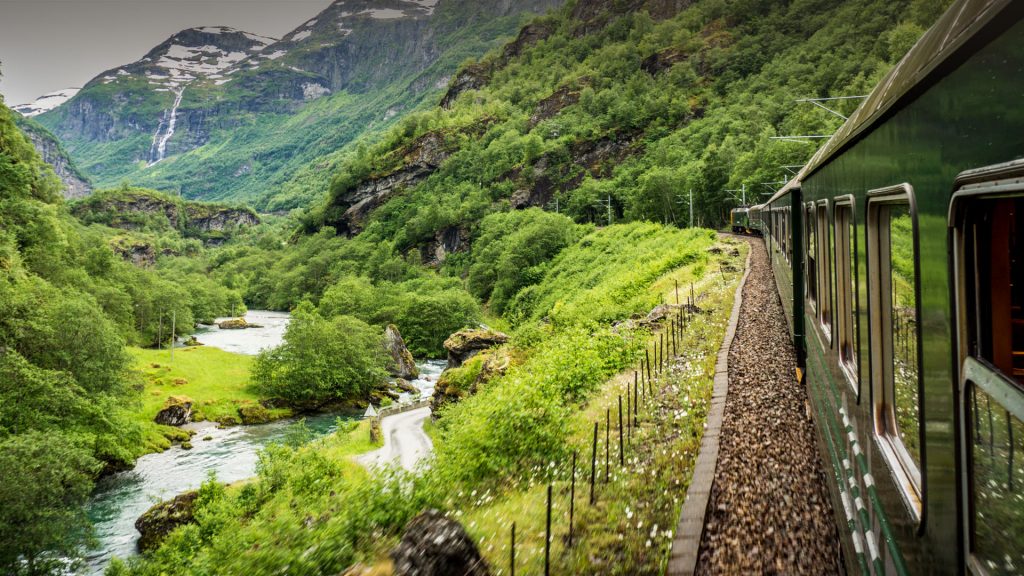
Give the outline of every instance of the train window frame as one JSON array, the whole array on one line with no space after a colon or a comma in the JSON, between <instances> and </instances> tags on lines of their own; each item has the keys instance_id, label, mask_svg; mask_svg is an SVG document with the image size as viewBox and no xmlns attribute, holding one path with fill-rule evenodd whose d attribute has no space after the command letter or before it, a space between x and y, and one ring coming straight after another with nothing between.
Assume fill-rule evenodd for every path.
<instances>
[{"instance_id":1,"label":"train window frame","mask_svg":"<svg viewBox=\"0 0 1024 576\"><path fill-rule=\"evenodd\" d=\"M958 380L957 385L960 451L959 456L961 480L961 503L964 513L960 536L965 554L966 571L977 576L988 575L988 570L976 552L976 498L973 429L969 424L972 420L970 400L978 389L991 398L1011 416L1024 421L1024 385L972 351L971 322L974 305L970 300L971 289L967 285L968 278L974 278L974 260L967 252L968 243L967 228L972 215L969 209L981 202L1024 197L1024 159L966 171L957 176L950 202L947 222L951 235L955 325L954 330Z\"/></svg>"},{"instance_id":2,"label":"train window frame","mask_svg":"<svg viewBox=\"0 0 1024 576\"><path fill-rule=\"evenodd\" d=\"M853 391L856 402L860 404L860 350L859 317L860 309L857 291L858 272L857 263L856 203L852 194L836 198L833 203L832 220L835 256L835 264L836 304L835 308L838 364Z\"/></svg>"},{"instance_id":3,"label":"train window frame","mask_svg":"<svg viewBox=\"0 0 1024 576\"><path fill-rule=\"evenodd\" d=\"M834 344L833 329L835 322L835 316L833 304L833 256L834 244L829 225L831 211L828 200L820 200L814 204L814 210L818 259L816 264L818 269L818 307L816 319L827 344L830 349Z\"/></svg>"},{"instance_id":4,"label":"train window frame","mask_svg":"<svg viewBox=\"0 0 1024 576\"><path fill-rule=\"evenodd\" d=\"M911 219L914 262L915 315L921 319L921 298L919 230L917 203L913 188L908 182L897 185L871 190L867 193L867 233L868 295L870 358L869 372L873 421L873 436L883 460L889 469L907 510L920 529L923 518L925 495L922 470L927 469L925 437L923 421L924 391L921 363L921 341L920 322L915 323L913 340L916 348L917 393L919 461L915 461L899 434L895 413L895 381L892 373L893 341L887 326L891 326L891 293L888 288L891 271L891 261L888 244L889 229L886 224L883 237L880 222L882 209L896 205L906 206Z\"/></svg>"}]
</instances>

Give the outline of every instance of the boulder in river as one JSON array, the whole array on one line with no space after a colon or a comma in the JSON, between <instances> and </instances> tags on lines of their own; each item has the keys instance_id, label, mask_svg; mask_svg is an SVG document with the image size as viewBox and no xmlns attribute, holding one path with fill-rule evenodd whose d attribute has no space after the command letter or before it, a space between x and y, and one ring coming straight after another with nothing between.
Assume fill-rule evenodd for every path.
<instances>
[{"instance_id":1,"label":"boulder in river","mask_svg":"<svg viewBox=\"0 0 1024 576\"><path fill-rule=\"evenodd\" d=\"M259 404L251 405L239 406L238 411L242 424L248 425L269 423L272 418L270 413L267 408Z\"/></svg>"},{"instance_id":2,"label":"boulder in river","mask_svg":"<svg viewBox=\"0 0 1024 576\"><path fill-rule=\"evenodd\" d=\"M419 389L408 381L402 378L397 378L395 382L396 387L400 390L411 394L416 395L420 393Z\"/></svg>"},{"instance_id":3,"label":"boulder in river","mask_svg":"<svg viewBox=\"0 0 1024 576\"><path fill-rule=\"evenodd\" d=\"M473 541L458 522L448 518L438 510L430 509L419 514L409 522L399 543L391 553L394 564L393 569L395 576L490 576L490 570Z\"/></svg>"},{"instance_id":4,"label":"boulder in river","mask_svg":"<svg viewBox=\"0 0 1024 576\"><path fill-rule=\"evenodd\" d=\"M483 350L506 343L509 338L506 334L488 329L463 329L449 336L444 342L444 346L448 353L448 368L454 368L460 366L467 360Z\"/></svg>"},{"instance_id":5,"label":"boulder in river","mask_svg":"<svg viewBox=\"0 0 1024 576\"><path fill-rule=\"evenodd\" d=\"M171 426L180 426L190 422L192 415L192 407L193 403L192 399L186 396L171 396L166 401L163 409L159 411L154 420L157 424L161 424Z\"/></svg>"},{"instance_id":6,"label":"boulder in river","mask_svg":"<svg viewBox=\"0 0 1024 576\"><path fill-rule=\"evenodd\" d=\"M138 545L141 551L147 551L158 547L165 537L178 526L193 522L193 511L198 492L194 490L180 494L172 499L154 505L136 520L135 527L141 535Z\"/></svg>"},{"instance_id":7,"label":"boulder in river","mask_svg":"<svg viewBox=\"0 0 1024 576\"><path fill-rule=\"evenodd\" d=\"M391 375L397 378L406 379L414 379L418 377L419 372L412 355L409 351L397 327L393 324L389 324L385 331L385 346L391 357L391 362L389 368Z\"/></svg>"},{"instance_id":8,"label":"boulder in river","mask_svg":"<svg viewBox=\"0 0 1024 576\"><path fill-rule=\"evenodd\" d=\"M218 323L218 327L223 330L234 329L261 328L262 326L257 324L249 323L243 318L233 318Z\"/></svg>"}]
</instances>

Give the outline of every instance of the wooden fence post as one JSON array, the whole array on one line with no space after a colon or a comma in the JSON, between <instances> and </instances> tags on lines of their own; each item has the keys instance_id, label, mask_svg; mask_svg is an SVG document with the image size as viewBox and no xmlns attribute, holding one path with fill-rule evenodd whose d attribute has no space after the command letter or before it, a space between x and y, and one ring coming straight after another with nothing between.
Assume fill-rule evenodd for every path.
<instances>
[{"instance_id":1,"label":"wooden fence post","mask_svg":"<svg viewBox=\"0 0 1024 576\"><path fill-rule=\"evenodd\" d=\"M547 510L546 519L545 548L544 571L545 576L550 576L550 557L551 535L552 500L552 486L550 483L547 488Z\"/></svg>"},{"instance_id":2,"label":"wooden fence post","mask_svg":"<svg viewBox=\"0 0 1024 576\"><path fill-rule=\"evenodd\" d=\"M569 525L568 546L572 547L573 542L574 522L575 482L576 484L576 472L577 450L573 450L572 459L571 484L570 497L570 512Z\"/></svg>"},{"instance_id":3,"label":"wooden fence post","mask_svg":"<svg viewBox=\"0 0 1024 576\"><path fill-rule=\"evenodd\" d=\"M510 560L510 570L511 576L515 576L515 551L516 541L515 537L516 533L516 523L513 521L511 529L511 537Z\"/></svg>"},{"instance_id":4,"label":"wooden fence post","mask_svg":"<svg viewBox=\"0 0 1024 576\"><path fill-rule=\"evenodd\" d=\"M618 426L619 438L620 460L620 466L624 467L624 445L623 438L622 397L620 393L618 396Z\"/></svg>"},{"instance_id":5,"label":"wooden fence post","mask_svg":"<svg viewBox=\"0 0 1024 576\"><path fill-rule=\"evenodd\" d=\"M595 502L595 493L594 489L595 485L596 469L596 454L598 430L598 422L595 421L594 428L592 450L592 466L590 478L590 502L592 506Z\"/></svg>"}]
</instances>

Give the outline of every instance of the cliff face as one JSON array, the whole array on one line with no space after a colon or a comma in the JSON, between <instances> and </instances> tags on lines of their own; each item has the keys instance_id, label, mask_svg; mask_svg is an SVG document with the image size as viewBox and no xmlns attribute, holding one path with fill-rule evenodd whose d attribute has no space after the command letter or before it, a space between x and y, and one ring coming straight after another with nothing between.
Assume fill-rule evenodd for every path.
<instances>
[{"instance_id":1,"label":"cliff face","mask_svg":"<svg viewBox=\"0 0 1024 576\"><path fill-rule=\"evenodd\" d=\"M185 237L198 238L208 243L222 243L234 230L259 224L259 217L251 209L209 203L191 202L149 190L139 189L104 190L72 206L72 214L86 224L96 223L123 230L156 232L176 230Z\"/></svg>"},{"instance_id":2,"label":"cliff face","mask_svg":"<svg viewBox=\"0 0 1024 576\"><path fill-rule=\"evenodd\" d=\"M58 140L46 129L34 121L15 115L17 125L32 143L44 161L51 166L64 185L63 196L67 199L78 199L89 195L92 191L92 185L89 179L79 170Z\"/></svg>"}]
</instances>

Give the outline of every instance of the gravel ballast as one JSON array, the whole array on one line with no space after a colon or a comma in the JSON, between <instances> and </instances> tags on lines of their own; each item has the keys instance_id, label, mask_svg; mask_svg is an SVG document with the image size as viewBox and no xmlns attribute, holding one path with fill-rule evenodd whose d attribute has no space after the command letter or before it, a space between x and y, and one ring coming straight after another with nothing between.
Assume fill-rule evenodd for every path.
<instances>
[{"instance_id":1,"label":"gravel ballast","mask_svg":"<svg viewBox=\"0 0 1024 576\"><path fill-rule=\"evenodd\" d=\"M831 504L824 481L823 466L815 440L814 424L810 418L806 389L796 381L795 355L763 242L752 238L749 276L745 285L736 336L730 349L728 365L729 383L716 470L706 514L697 567L697 574L836 574L841 573L839 543Z\"/></svg>"}]
</instances>

